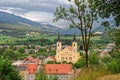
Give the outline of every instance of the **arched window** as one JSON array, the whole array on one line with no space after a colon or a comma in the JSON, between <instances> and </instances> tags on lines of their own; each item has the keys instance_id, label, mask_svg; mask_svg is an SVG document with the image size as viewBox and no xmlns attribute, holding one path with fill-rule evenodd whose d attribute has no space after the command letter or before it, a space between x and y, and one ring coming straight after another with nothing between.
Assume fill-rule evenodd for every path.
<instances>
[{"instance_id":1,"label":"arched window","mask_svg":"<svg viewBox=\"0 0 120 80\"><path fill-rule=\"evenodd\" d=\"M75 43L74 46L75 48Z\"/></svg>"}]
</instances>

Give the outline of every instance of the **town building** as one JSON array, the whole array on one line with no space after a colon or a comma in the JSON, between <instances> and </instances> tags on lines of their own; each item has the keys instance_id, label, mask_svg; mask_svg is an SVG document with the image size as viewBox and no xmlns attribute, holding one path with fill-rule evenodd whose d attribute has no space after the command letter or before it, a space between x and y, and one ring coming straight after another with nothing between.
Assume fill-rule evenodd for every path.
<instances>
[{"instance_id":1,"label":"town building","mask_svg":"<svg viewBox=\"0 0 120 80\"><path fill-rule=\"evenodd\" d=\"M36 59L31 56L26 57L23 61L22 64L26 64L33 63L40 64L40 61L37 57Z\"/></svg>"},{"instance_id":2,"label":"town building","mask_svg":"<svg viewBox=\"0 0 120 80\"><path fill-rule=\"evenodd\" d=\"M74 76L74 70L72 68L72 64L45 64L44 66L44 70L47 76L47 78L53 78L57 77L58 79L59 80L72 80L72 79Z\"/></svg>"},{"instance_id":3,"label":"town building","mask_svg":"<svg viewBox=\"0 0 120 80\"><path fill-rule=\"evenodd\" d=\"M49 61L56 61L56 60L55 56L47 56L49 57L45 58L44 63L47 63Z\"/></svg>"},{"instance_id":4,"label":"town building","mask_svg":"<svg viewBox=\"0 0 120 80\"><path fill-rule=\"evenodd\" d=\"M72 44L72 46L67 46L63 47L62 44L62 42L60 38L60 34L58 34L58 39L56 45L56 53L55 57L57 62L63 62L64 61L69 62L76 63L80 57L80 55L77 50L78 49L77 44L77 42L75 34L74 33Z\"/></svg>"},{"instance_id":5,"label":"town building","mask_svg":"<svg viewBox=\"0 0 120 80\"><path fill-rule=\"evenodd\" d=\"M34 80L35 79L35 75L38 70L38 64L31 64L33 63L27 65L27 70L25 72L25 79L23 80Z\"/></svg>"}]
</instances>

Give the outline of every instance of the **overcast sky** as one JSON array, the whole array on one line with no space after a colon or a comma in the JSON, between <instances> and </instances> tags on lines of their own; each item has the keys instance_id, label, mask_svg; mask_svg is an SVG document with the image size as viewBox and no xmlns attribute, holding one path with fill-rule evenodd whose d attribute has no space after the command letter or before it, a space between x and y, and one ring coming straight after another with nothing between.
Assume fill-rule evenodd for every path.
<instances>
[{"instance_id":1,"label":"overcast sky","mask_svg":"<svg viewBox=\"0 0 120 80\"><path fill-rule=\"evenodd\" d=\"M25 18L30 19L34 21L46 22L56 26L59 27L64 27L69 26L66 24L68 24L67 20L65 24L65 21L61 21L54 23L52 21L54 18L54 14L56 7L59 7L57 6L61 5L65 7L67 7L71 4L73 4L67 1L69 0L0 0L0 11L2 11L14 14Z\"/></svg>"}]
</instances>

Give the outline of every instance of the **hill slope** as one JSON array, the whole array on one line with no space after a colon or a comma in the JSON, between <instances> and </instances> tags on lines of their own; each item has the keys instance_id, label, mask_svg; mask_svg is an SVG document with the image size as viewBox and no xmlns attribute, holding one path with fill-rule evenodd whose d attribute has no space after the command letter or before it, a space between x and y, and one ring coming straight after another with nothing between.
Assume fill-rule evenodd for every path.
<instances>
[{"instance_id":1,"label":"hill slope","mask_svg":"<svg viewBox=\"0 0 120 80\"><path fill-rule=\"evenodd\" d=\"M6 31L13 30L11 31L15 32L15 30L20 32L25 31L36 31L40 33L48 33L46 34L51 33L55 33L59 30L61 30L61 29L50 24L44 24L32 21L18 16L4 12L1 12L0 10L0 29L5 32Z\"/></svg>"}]
</instances>

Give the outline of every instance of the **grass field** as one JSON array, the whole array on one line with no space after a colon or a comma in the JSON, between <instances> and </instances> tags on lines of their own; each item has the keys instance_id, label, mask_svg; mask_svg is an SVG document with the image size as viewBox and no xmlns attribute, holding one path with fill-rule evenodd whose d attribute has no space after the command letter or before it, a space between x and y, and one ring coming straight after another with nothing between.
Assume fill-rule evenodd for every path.
<instances>
[{"instance_id":1,"label":"grass field","mask_svg":"<svg viewBox=\"0 0 120 80\"><path fill-rule=\"evenodd\" d=\"M0 44L17 44L14 42L23 42L21 43L26 42L28 41L31 40L33 41L31 43L35 44L33 43L38 43L40 39L46 39L52 41L49 43L55 43L55 39L56 41L58 37L56 33L56 35L53 35L41 34L38 36L30 36L16 37L6 36L1 34L0 37ZM95 36L91 38L91 42L92 41L94 42L91 44L96 45L97 41L98 42L102 44L103 42L103 44L107 42L106 39L102 39L101 37L103 36ZM73 35L61 35L61 39L63 40L67 39L65 40L71 40L72 42L73 37ZM81 36L78 35L76 36L79 44L81 44L82 39ZM71 42L67 42L70 43L71 43Z\"/></svg>"},{"instance_id":2,"label":"grass field","mask_svg":"<svg viewBox=\"0 0 120 80\"><path fill-rule=\"evenodd\" d=\"M107 75L99 78L96 80L120 80L120 74L115 74L117 75Z\"/></svg>"}]
</instances>

